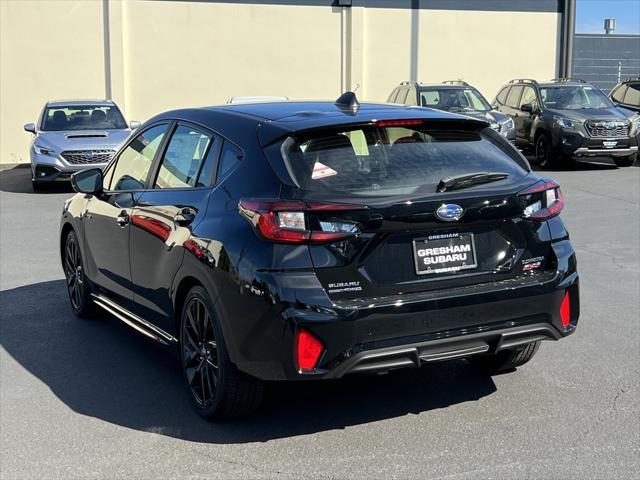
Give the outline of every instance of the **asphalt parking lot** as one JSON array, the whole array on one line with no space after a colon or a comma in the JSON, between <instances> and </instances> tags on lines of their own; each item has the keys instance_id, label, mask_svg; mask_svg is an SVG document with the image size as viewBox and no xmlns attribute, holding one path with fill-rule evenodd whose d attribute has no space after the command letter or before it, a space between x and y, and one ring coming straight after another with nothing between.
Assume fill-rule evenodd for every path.
<instances>
[{"instance_id":1,"label":"asphalt parking lot","mask_svg":"<svg viewBox=\"0 0 640 480\"><path fill-rule=\"evenodd\" d=\"M59 261L57 231L62 201L72 194L65 188L37 194L31 192L28 168L0 170L0 475L4 478L348 478L635 478L640 468L640 167L621 169L602 163L592 163L547 173L561 183L567 201L563 215L579 257L582 313L576 334L559 343L544 343L535 359L517 372L493 377L478 375L462 359L377 377L355 377L329 383L269 386L267 401L258 416L240 422L213 424L201 420L192 409L174 356L107 316L93 321L78 321L70 311Z\"/></svg>"}]
</instances>

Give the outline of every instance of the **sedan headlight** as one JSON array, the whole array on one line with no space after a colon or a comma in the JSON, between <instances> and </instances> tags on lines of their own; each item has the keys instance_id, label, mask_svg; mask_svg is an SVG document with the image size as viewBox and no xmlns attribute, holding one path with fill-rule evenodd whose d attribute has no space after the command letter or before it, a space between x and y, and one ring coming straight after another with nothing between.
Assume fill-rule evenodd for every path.
<instances>
[{"instance_id":1,"label":"sedan headlight","mask_svg":"<svg viewBox=\"0 0 640 480\"><path fill-rule=\"evenodd\" d=\"M575 121L563 117L557 116L553 117L555 125L566 129L575 129Z\"/></svg>"},{"instance_id":2,"label":"sedan headlight","mask_svg":"<svg viewBox=\"0 0 640 480\"><path fill-rule=\"evenodd\" d=\"M56 156L55 155L54 151L48 148L36 145L35 144L34 149L37 154L52 156Z\"/></svg>"}]
</instances>

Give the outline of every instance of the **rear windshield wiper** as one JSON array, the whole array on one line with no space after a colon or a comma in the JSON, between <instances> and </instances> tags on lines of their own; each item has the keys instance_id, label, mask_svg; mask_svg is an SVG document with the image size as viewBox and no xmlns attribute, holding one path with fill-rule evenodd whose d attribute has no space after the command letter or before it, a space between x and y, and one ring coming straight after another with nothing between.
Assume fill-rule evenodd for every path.
<instances>
[{"instance_id":1,"label":"rear windshield wiper","mask_svg":"<svg viewBox=\"0 0 640 480\"><path fill-rule=\"evenodd\" d=\"M500 172L477 172L463 175L446 177L442 178L438 183L436 191L438 192L442 192L470 187L475 185L493 182L505 179L510 175L508 173Z\"/></svg>"}]
</instances>

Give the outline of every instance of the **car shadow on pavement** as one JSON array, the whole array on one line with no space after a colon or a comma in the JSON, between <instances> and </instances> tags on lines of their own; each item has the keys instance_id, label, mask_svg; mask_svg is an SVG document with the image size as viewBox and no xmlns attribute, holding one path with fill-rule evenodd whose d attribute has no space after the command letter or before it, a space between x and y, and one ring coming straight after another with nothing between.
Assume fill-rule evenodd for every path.
<instances>
[{"instance_id":1,"label":"car shadow on pavement","mask_svg":"<svg viewBox=\"0 0 640 480\"><path fill-rule=\"evenodd\" d=\"M0 170L0 191L12 193L42 194L55 193L62 193L73 192L69 182L59 182L43 185L42 190L37 192L34 191L31 184L31 172L29 164L21 164L6 169Z\"/></svg>"},{"instance_id":2,"label":"car shadow on pavement","mask_svg":"<svg viewBox=\"0 0 640 480\"><path fill-rule=\"evenodd\" d=\"M475 373L465 360L452 361L417 369L400 370L381 376L354 376L346 379L323 382L274 383L268 385L264 404L256 415L246 419L215 424L201 419L192 408L188 392L184 386L175 350L154 344L107 315L91 320L80 320L73 315L68 304L64 280L57 280L0 291L0 303L3 313L0 320L0 339L2 346L18 364L47 385L56 396L75 412L126 427L191 441L221 444L255 442L315 433L443 408L456 404L477 400L497 390L491 377ZM5 372L14 367L4 365Z\"/></svg>"}]
</instances>

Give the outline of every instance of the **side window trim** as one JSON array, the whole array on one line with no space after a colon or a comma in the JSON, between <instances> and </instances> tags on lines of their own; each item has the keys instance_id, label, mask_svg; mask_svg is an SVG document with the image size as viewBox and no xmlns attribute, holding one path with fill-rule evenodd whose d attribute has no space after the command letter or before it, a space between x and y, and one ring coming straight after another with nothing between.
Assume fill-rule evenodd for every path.
<instances>
[{"instance_id":1,"label":"side window trim","mask_svg":"<svg viewBox=\"0 0 640 480\"><path fill-rule=\"evenodd\" d=\"M145 188L143 189L120 191L114 191L105 189L105 193L116 193L137 192L146 190L148 187L149 174L153 171L160 152L163 151L167 141L168 133L172 132L174 120L161 120L145 126L144 130L136 131L135 135L131 135L130 137L114 156L108 165L103 169L103 178L106 178L110 169L115 168L115 166L119 160L121 155L137 137L143 134L151 129L161 125L166 125L167 129L164 134L162 141L158 149L155 153L153 160L145 181Z\"/></svg>"}]
</instances>

